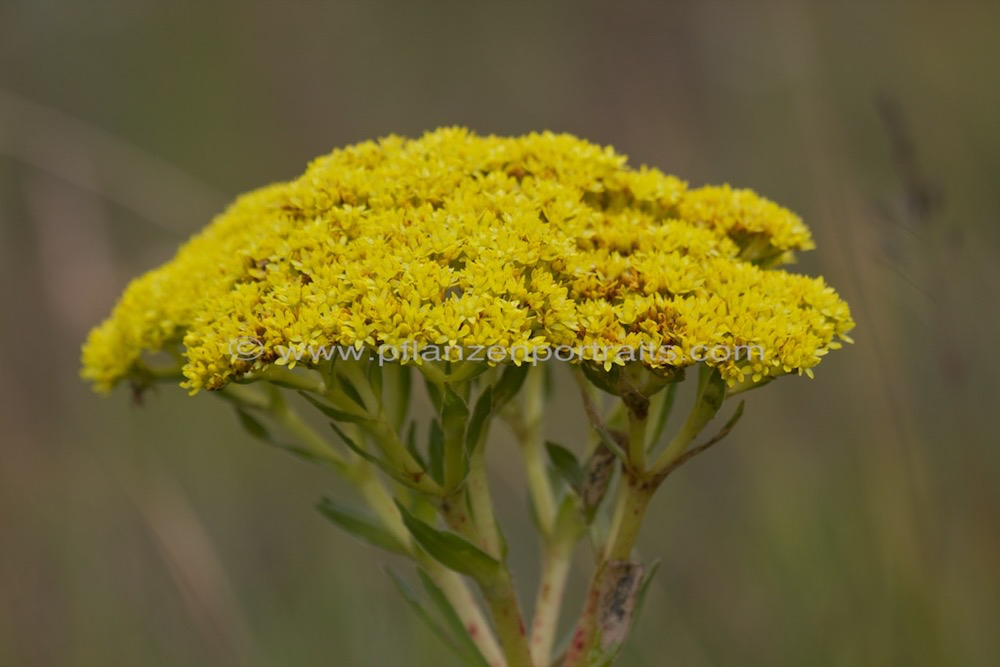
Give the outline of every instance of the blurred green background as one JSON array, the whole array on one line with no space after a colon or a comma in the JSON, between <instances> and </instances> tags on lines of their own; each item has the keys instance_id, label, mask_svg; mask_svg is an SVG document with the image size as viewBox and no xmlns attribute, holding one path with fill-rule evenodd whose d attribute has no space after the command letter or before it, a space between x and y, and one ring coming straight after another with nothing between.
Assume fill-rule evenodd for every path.
<instances>
[{"instance_id":1,"label":"blurred green background","mask_svg":"<svg viewBox=\"0 0 1000 667\"><path fill-rule=\"evenodd\" d=\"M452 660L408 610L381 570L389 559L337 532L310 505L339 486L314 469L249 439L222 402L165 387L136 407L125 389L101 400L77 378L79 345L132 277L157 265L239 192L299 174L308 160L335 147L393 132L411 135L449 123L502 134L548 129L573 132L691 181L749 186L800 213L813 228L819 249L803 256L796 270L826 276L854 308L856 344L827 358L814 381L790 377L748 397L747 415L729 440L669 479L640 540L642 556L664 562L623 665L995 665L1000 659L1000 424L991 398L1000 366L997 351L1000 117L998 3L731 2L577 4L244 2L221 5L38 0L0 5L0 666L196 665L447 665ZM498 429L493 448L496 493L516 497L503 514L525 598L535 582L535 550L512 442ZM549 434L567 443L584 436L576 394L560 383ZM574 581L582 587L588 562L582 557Z\"/></svg>"}]
</instances>

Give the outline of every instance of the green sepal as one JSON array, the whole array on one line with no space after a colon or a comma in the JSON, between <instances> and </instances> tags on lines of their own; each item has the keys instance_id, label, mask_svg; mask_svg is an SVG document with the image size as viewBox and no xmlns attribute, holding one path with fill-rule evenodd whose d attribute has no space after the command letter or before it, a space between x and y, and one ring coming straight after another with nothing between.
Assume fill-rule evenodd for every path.
<instances>
[{"instance_id":1,"label":"green sepal","mask_svg":"<svg viewBox=\"0 0 1000 667\"><path fill-rule=\"evenodd\" d=\"M363 511L340 503L328 497L324 497L316 506L322 515L353 536L372 545L390 552L402 555L409 555L409 549L403 544L375 518Z\"/></svg>"},{"instance_id":2,"label":"green sepal","mask_svg":"<svg viewBox=\"0 0 1000 667\"><path fill-rule=\"evenodd\" d=\"M413 516L408 510L397 502L404 523L418 544L433 558L453 571L467 575L487 585L498 577L502 571L501 563L474 545L455 533L439 530Z\"/></svg>"}]
</instances>

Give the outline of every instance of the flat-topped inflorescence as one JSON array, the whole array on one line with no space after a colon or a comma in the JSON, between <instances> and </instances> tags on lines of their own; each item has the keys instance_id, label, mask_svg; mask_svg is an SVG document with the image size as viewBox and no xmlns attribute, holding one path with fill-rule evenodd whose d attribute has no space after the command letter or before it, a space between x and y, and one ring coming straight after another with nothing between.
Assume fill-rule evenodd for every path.
<instances>
[{"instance_id":1,"label":"flat-topped inflorescence","mask_svg":"<svg viewBox=\"0 0 1000 667\"><path fill-rule=\"evenodd\" d=\"M706 360L732 385L753 385L785 373L809 371L854 326L847 306L822 279L793 274L779 268L813 245L808 229L796 215L750 191L723 186L689 189L683 181L654 169L627 167L625 156L569 135L544 133L516 137L478 136L462 128L431 131L416 141L393 136L340 149L313 162L299 179L246 193L163 266L133 281L109 318L92 332L83 350L83 375L103 392L136 373L145 356L168 349L183 357L184 386L191 391L220 388L234 378L287 361L288 350L335 346L487 346L507 348L673 349L671 358L646 360L647 366L687 366L697 361L689 352L697 346L759 346L763 358ZM261 355L252 361L233 354L232 341L249 337L261 343ZM606 365L618 360L591 358Z\"/></svg>"}]
</instances>

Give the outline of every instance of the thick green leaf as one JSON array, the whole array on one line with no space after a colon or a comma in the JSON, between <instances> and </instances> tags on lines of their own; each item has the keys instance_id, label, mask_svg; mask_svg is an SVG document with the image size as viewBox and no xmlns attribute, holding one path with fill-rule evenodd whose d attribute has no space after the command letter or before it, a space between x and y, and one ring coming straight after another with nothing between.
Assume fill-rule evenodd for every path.
<instances>
[{"instance_id":1,"label":"thick green leaf","mask_svg":"<svg viewBox=\"0 0 1000 667\"><path fill-rule=\"evenodd\" d=\"M489 667L489 665L470 636L469 631L450 602L441 590L423 569L417 568L417 574L432 603L436 606L461 648L464 659L463 664L478 667Z\"/></svg>"},{"instance_id":2,"label":"thick green leaf","mask_svg":"<svg viewBox=\"0 0 1000 667\"><path fill-rule=\"evenodd\" d=\"M545 446L551 462L554 468L573 490L579 493L583 485L584 477L584 471L573 452L566 448L554 442L546 441Z\"/></svg>"},{"instance_id":3,"label":"thick green leaf","mask_svg":"<svg viewBox=\"0 0 1000 667\"><path fill-rule=\"evenodd\" d=\"M419 545L433 558L450 569L472 577L481 582L488 583L494 580L501 571L501 563L457 534L439 530L416 518L404 507L397 503L405 525Z\"/></svg>"},{"instance_id":4,"label":"thick green leaf","mask_svg":"<svg viewBox=\"0 0 1000 667\"><path fill-rule=\"evenodd\" d=\"M375 518L362 511L342 504L326 496L317 505L317 509L328 519L350 534L372 545L391 552L403 555L408 555L409 551L400 541Z\"/></svg>"}]
</instances>

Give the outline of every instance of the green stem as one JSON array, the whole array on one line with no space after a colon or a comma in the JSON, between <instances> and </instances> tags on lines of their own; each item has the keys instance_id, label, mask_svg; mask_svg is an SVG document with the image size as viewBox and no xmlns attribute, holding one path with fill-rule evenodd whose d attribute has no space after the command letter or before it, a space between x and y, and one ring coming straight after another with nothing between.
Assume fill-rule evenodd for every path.
<instances>
[{"instance_id":1,"label":"green stem","mask_svg":"<svg viewBox=\"0 0 1000 667\"><path fill-rule=\"evenodd\" d=\"M630 410L628 414L629 422L629 461L633 470L644 470L646 465L646 436L648 420L648 414L639 415Z\"/></svg>"},{"instance_id":2,"label":"green stem","mask_svg":"<svg viewBox=\"0 0 1000 667\"><path fill-rule=\"evenodd\" d=\"M479 544L479 535L469 508L469 501L466 488L462 487L455 492L444 497L440 505L440 512L446 523L451 529L473 544Z\"/></svg>"},{"instance_id":3,"label":"green stem","mask_svg":"<svg viewBox=\"0 0 1000 667\"><path fill-rule=\"evenodd\" d=\"M446 597L461 620L467 631L490 667L503 667L506 663L503 653L489 622L463 578L425 555L418 557L418 562Z\"/></svg>"},{"instance_id":4,"label":"green stem","mask_svg":"<svg viewBox=\"0 0 1000 667\"><path fill-rule=\"evenodd\" d=\"M495 585L481 587L481 591L491 612L499 640L507 660L507 667L533 667L532 661L523 620L512 579L506 566Z\"/></svg>"},{"instance_id":5,"label":"green stem","mask_svg":"<svg viewBox=\"0 0 1000 667\"><path fill-rule=\"evenodd\" d=\"M562 667L581 667L586 664L587 657L597 637L597 625L602 584L609 562L621 560L630 560L644 515L655 490L655 484L628 474L624 492L619 497L619 507L615 511L620 517L617 527L607 544L605 551L595 569L590 585L584 607L564 663Z\"/></svg>"},{"instance_id":6,"label":"green stem","mask_svg":"<svg viewBox=\"0 0 1000 667\"><path fill-rule=\"evenodd\" d=\"M629 560L635 545L644 515L650 501L656 489L656 485L652 482L628 475L622 480L625 485L625 490L620 499L621 507L620 518L614 534L610 536L605 552L604 561L621 560Z\"/></svg>"},{"instance_id":7,"label":"green stem","mask_svg":"<svg viewBox=\"0 0 1000 667\"><path fill-rule=\"evenodd\" d=\"M481 445L470 454L469 471L467 481L467 491L474 523L477 528L480 539L480 547L487 553L501 561L504 557L501 546L502 542L498 525L496 521L489 489L486 466L485 446Z\"/></svg>"},{"instance_id":8,"label":"green stem","mask_svg":"<svg viewBox=\"0 0 1000 667\"><path fill-rule=\"evenodd\" d=\"M467 475L465 457L464 431L459 431L455 434L449 432L449 429L445 429L443 446L444 452L443 468L444 486L447 492L453 492L459 488L463 481L463 476Z\"/></svg>"},{"instance_id":9,"label":"green stem","mask_svg":"<svg viewBox=\"0 0 1000 667\"><path fill-rule=\"evenodd\" d=\"M431 495L440 496L445 492L430 476L406 448L401 441L396 430L384 414L380 413L376 421L362 423L361 427L371 435L385 456L387 461L407 478L413 488Z\"/></svg>"},{"instance_id":10,"label":"green stem","mask_svg":"<svg viewBox=\"0 0 1000 667\"><path fill-rule=\"evenodd\" d=\"M359 395L366 409L372 414L377 414L381 408L381 402L375 394L362 365L354 360L347 362L342 362L334 365L333 370L347 380Z\"/></svg>"},{"instance_id":11,"label":"green stem","mask_svg":"<svg viewBox=\"0 0 1000 667\"><path fill-rule=\"evenodd\" d=\"M416 548L391 495L380 480L372 464L360 458L349 462L332 447L330 443L309 426L284 400L277 389L269 396L243 385L229 384L222 391L226 398L244 407L265 412L297 439L300 445L312 454L333 464L357 490L382 523L402 544L407 546L411 556L428 574L450 603L490 667L504 667L506 662L500 647L487 619L464 579L441 565ZM379 433L389 441L389 449L394 449L398 441L394 430L379 429Z\"/></svg>"},{"instance_id":12,"label":"green stem","mask_svg":"<svg viewBox=\"0 0 1000 667\"><path fill-rule=\"evenodd\" d=\"M543 551L542 572L536 599L532 623L531 652L535 665L548 665L550 661L571 562L576 539L565 539L546 545Z\"/></svg>"},{"instance_id":13,"label":"green stem","mask_svg":"<svg viewBox=\"0 0 1000 667\"><path fill-rule=\"evenodd\" d=\"M542 427L545 401L544 392L544 369L535 368L530 370L525 380L520 430L515 432L520 445L525 467L527 484L538 522L545 538L553 532L556 515L556 504L546 465Z\"/></svg>"},{"instance_id":14,"label":"green stem","mask_svg":"<svg viewBox=\"0 0 1000 667\"><path fill-rule=\"evenodd\" d=\"M358 468L363 471L356 478L356 484L367 503L378 515L387 529L391 531L401 542L410 548L411 555L418 564L430 577L449 601L475 644L491 667L501 667L504 663L503 654L486 618L463 578L439 564L413 545L412 538L402 521L399 511L390 494L379 480L370 464L363 460L358 462Z\"/></svg>"},{"instance_id":15,"label":"green stem","mask_svg":"<svg viewBox=\"0 0 1000 667\"><path fill-rule=\"evenodd\" d=\"M655 478L681 457L696 437L718 412L725 398L726 387L719 377L717 371L704 366L702 369L696 401L682 428L670 442L652 467L651 472Z\"/></svg>"},{"instance_id":16,"label":"green stem","mask_svg":"<svg viewBox=\"0 0 1000 667\"><path fill-rule=\"evenodd\" d=\"M499 537L488 487L485 477L485 466L474 459L482 460L483 454L474 455L471 462L468 482L459 492L442 504L442 513L447 524L454 530L496 557L503 565L497 578L487 584L480 584L480 590L490 610L499 641L507 660L507 667L532 667L530 652L523 619L510 572L499 549ZM467 510L468 506L473 508L472 516Z\"/></svg>"},{"instance_id":17,"label":"green stem","mask_svg":"<svg viewBox=\"0 0 1000 667\"><path fill-rule=\"evenodd\" d=\"M587 656L596 640L601 588L609 563L630 560L646 510L657 487L663 480L663 472L682 455L697 435L718 411L725 397L725 384L715 370L707 367L702 367L695 403L684 425L652 467L647 469L637 456L641 452L645 456L647 415L638 415L629 410L630 423L628 448L631 469L623 471L622 483L613 516L610 534L596 565L582 614L563 667L578 667L586 664Z\"/></svg>"}]
</instances>

